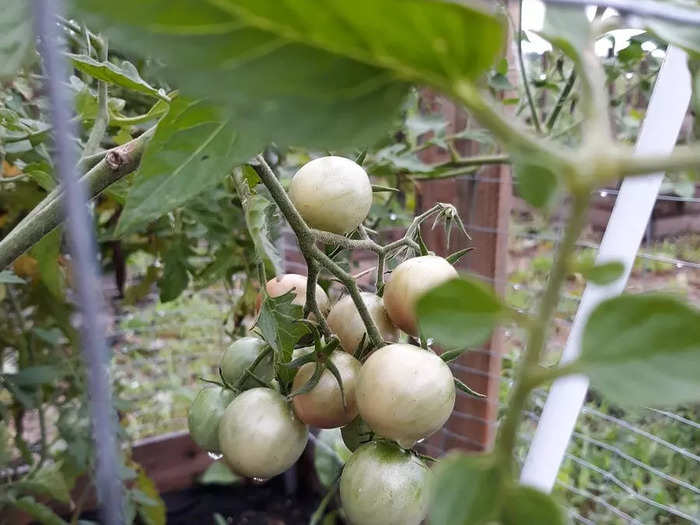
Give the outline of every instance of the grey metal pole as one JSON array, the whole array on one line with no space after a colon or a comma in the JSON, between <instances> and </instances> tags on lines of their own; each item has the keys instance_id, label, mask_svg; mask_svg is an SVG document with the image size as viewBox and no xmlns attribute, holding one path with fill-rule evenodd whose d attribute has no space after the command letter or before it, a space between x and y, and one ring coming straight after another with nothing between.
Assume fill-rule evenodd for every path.
<instances>
[{"instance_id":1,"label":"grey metal pole","mask_svg":"<svg viewBox=\"0 0 700 525\"><path fill-rule=\"evenodd\" d=\"M613 8L623 15L632 16L648 17L688 26L696 26L700 25L700 9L689 7L687 8L669 3L663 3L646 0L542 0L547 4L566 6L595 6Z\"/></svg>"},{"instance_id":2,"label":"grey metal pole","mask_svg":"<svg viewBox=\"0 0 700 525\"><path fill-rule=\"evenodd\" d=\"M94 479L101 508L101 522L108 525L122 525L123 488L119 472L116 415L113 407L109 367L109 355L99 314L102 306L96 244L92 223L87 206L87 196L84 186L79 183L76 168L78 157L72 138L77 135L71 122L73 101L68 90L68 69L63 53L63 42L56 21L57 15L62 14L62 0L34 0L33 7L36 33L40 40L40 50L47 75L47 86L51 109L54 145L54 163L65 193L65 209L69 246L72 257L72 268L81 316L80 328L82 349L86 370L95 457L95 472Z\"/></svg>"}]
</instances>

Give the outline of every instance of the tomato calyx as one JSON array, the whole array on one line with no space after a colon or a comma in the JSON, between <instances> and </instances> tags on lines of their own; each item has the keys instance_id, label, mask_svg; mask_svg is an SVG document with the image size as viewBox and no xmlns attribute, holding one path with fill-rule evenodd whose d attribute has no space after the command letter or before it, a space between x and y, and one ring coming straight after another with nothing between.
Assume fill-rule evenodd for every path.
<instances>
[{"instance_id":1,"label":"tomato calyx","mask_svg":"<svg viewBox=\"0 0 700 525\"><path fill-rule=\"evenodd\" d=\"M347 409L347 406L341 374L336 366L329 357L339 346L339 341L337 337L332 337L326 344L318 331L314 323L303 319L299 322L305 322L311 329L314 339L314 350L288 363L281 365L286 368L297 369L308 363L315 362L315 367L312 375L306 383L296 390L290 393L286 398L290 401L296 396L308 393L317 386L325 369L327 369L332 373L338 384L340 390L343 407Z\"/></svg>"}]
</instances>

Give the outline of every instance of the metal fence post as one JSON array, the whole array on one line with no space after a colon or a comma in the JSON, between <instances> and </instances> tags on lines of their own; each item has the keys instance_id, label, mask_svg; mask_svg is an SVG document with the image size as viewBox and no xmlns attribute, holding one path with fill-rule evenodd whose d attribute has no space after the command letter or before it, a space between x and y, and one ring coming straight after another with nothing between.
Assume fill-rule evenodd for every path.
<instances>
[{"instance_id":1,"label":"metal fence post","mask_svg":"<svg viewBox=\"0 0 700 525\"><path fill-rule=\"evenodd\" d=\"M54 162L66 197L65 208L69 246L72 257L72 268L81 316L80 328L83 356L86 368L89 401L94 443L95 474L94 479L101 508L102 523L113 525L122 524L122 505L123 489L119 472L115 414L113 406L109 368L109 355L99 314L101 310L100 285L96 245L91 217L88 212L86 191L78 180L76 169L78 157L73 139L77 136L71 122L73 102L68 89L68 70L56 18L62 12L62 2L58 0L34 0L33 5L36 33L40 40L40 49L47 75L47 86L51 109L54 144Z\"/></svg>"}]
</instances>

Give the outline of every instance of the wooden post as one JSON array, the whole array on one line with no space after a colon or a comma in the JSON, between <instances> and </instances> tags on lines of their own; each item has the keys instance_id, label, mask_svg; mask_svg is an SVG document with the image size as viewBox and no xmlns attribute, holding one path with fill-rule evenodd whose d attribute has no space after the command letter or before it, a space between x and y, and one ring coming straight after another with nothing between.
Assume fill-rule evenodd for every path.
<instances>
[{"instance_id":1,"label":"wooden post","mask_svg":"<svg viewBox=\"0 0 700 525\"><path fill-rule=\"evenodd\" d=\"M468 176L455 179L420 182L418 189L418 206L420 211L426 210L438 202L448 202L456 206L472 238L469 242L460 232L453 232L450 244L450 252L469 246L475 247L475 251L464 257L457 265L461 272L472 274L495 288L500 295L504 295L507 272L507 233L512 197L510 170L508 166L492 166L479 171L477 176ZM429 441L430 445L445 450L456 448L475 450L484 450L490 447L493 441L498 410L500 362L503 343L503 333L499 329L485 345L463 355L454 365L453 371L457 377L474 389L487 395L486 399L478 400L459 394L455 406L455 412L442 432ZM445 234L443 229L431 229L431 224L426 224L422 231L424 239L430 249L440 255L447 255Z\"/></svg>"}]
</instances>

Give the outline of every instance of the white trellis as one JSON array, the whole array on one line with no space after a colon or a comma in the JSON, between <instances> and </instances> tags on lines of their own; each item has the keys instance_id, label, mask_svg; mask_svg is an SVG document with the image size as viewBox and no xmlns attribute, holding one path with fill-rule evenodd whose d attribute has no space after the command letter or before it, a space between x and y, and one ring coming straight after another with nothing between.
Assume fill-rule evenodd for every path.
<instances>
[{"instance_id":1,"label":"white trellis","mask_svg":"<svg viewBox=\"0 0 700 525\"><path fill-rule=\"evenodd\" d=\"M625 267L624 275L608 285L587 284L561 359L562 363L570 362L580 354L583 330L590 314L601 301L620 294L625 288L665 173L657 173L645 176L629 177L623 182L597 255L597 262L621 261ZM573 375L558 379L552 385L521 473L521 482L549 492L554 484L588 389L587 376ZM654 87L648 108L636 145L636 152L643 154L664 154L673 150L690 101L692 89L686 54L680 49L670 46Z\"/></svg>"}]
</instances>

